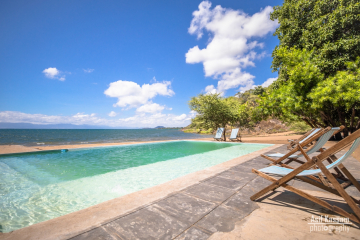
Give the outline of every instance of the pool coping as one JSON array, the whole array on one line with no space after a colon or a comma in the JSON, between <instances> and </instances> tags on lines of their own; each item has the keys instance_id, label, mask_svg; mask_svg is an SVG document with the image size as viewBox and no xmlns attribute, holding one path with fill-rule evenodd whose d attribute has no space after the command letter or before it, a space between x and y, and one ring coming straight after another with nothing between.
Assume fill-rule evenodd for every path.
<instances>
[{"instance_id":1,"label":"pool coping","mask_svg":"<svg viewBox=\"0 0 360 240\"><path fill-rule=\"evenodd\" d=\"M67 239L100 226L120 217L131 213L163 199L199 182L204 180L241 163L245 162L259 155L272 150L284 144L275 144L259 150L204 169L172 180L162 184L158 185L106 201L90 207L49 220L42 222L23 228L7 233L0 233L0 239L10 240L15 239L19 240L26 239Z\"/></svg>"}]
</instances>

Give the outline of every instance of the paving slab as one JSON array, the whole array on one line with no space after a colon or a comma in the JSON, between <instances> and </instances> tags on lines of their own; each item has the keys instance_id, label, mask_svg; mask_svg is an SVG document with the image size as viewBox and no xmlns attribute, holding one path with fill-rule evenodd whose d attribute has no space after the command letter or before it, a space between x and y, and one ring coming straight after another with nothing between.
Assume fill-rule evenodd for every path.
<instances>
[{"instance_id":1,"label":"paving slab","mask_svg":"<svg viewBox=\"0 0 360 240\"><path fill-rule=\"evenodd\" d=\"M191 227L190 229L183 233L175 239L178 240L204 240L208 239L211 235L213 233L209 233L205 231L195 227Z\"/></svg>"},{"instance_id":2,"label":"paving slab","mask_svg":"<svg viewBox=\"0 0 360 240\"><path fill-rule=\"evenodd\" d=\"M107 224L103 226L105 230L113 235L117 235L123 239L171 239L175 237L180 234L189 227L187 224L166 214L153 206L149 206L149 207L142 209Z\"/></svg>"},{"instance_id":3,"label":"paving slab","mask_svg":"<svg viewBox=\"0 0 360 240\"><path fill-rule=\"evenodd\" d=\"M117 236L114 236L110 234L101 227L99 227L84 233L75 237L71 238L71 240L89 240L87 239L96 240L120 240L122 239Z\"/></svg>"},{"instance_id":4,"label":"paving slab","mask_svg":"<svg viewBox=\"0 0 360 240\"><path fill-rule=\"evenodd\" d=\"M159 210L172 217L179 220L184 223L185 223L189 226L193 224L213 209L218 205L212 202L207 201L181 193L180 193L160 201L152 205L154 208L158 208Z\"/></svg>"},{"instance_id":5,"label":"paving slab","mask_svg":"<svg viewBox=\"0 0 360 240\"><path fill-rule=\"evenodd\" d=\"M247 179L243 179L239 181L236 180L219 177L215 176L217 177L214 177L204 181L203 183L205 183L222 187L230 189L236 190L244 186L248 181Z\"/></svg>"},{"instance_id":6,"label":"paving slab","mask_svg":"<svg viewBox=\"0 0 360 240\"><path fill-rule=\"evenodd\" d=\"M256 202L250 200L250 198L248 193L245 189L244 193L240 190L238 193L233 196L223 204L226 206L232 208L236 210L241 213L241 214L246 216L259 207ZM244 189L243 187L242 191Z\"/></svg>"},{"instance_id":7,"label":"paving slab","mask_svg":"<svg viewBox=\"0 0 360 240\"><path fill-rule=\"evenodd\" d=\"M241 220L242 218L246 217L246 215L234 210L234 209L223 206L220 206L206 216L195 225L200 227L206 230L214 233L219 231L222 232L228 232L234 229L235 225L236 222Z\"/></svg>"},{"instance_id":8,"label":"paving slab","mask_svg":"<svg viewBox=\"0 0 360 240\"><path fill-rule=\"evenodd\" d=\"M236 180L238 181L242 181L244 179L248 179L248 181L251 181L256 175L250 172L244 171L246 172L237 171L227 170L229 171L225 171L217 175L217 177L219 177Z\"/></svg>"},{"instance_id":9,"label":"paving slab","mask_svg":"<svg viewBox=\"0 0 360 240\"><path fill-rule=\"evenodd\" d=\"M189 188L184 191L186 193L197 197L205 200L220 204L222 202L228 198L233 194L235 193L235 190L229 189L224 188L212 185L209 185L205 183L201 183Z\"/></svg>"}]
</instances>

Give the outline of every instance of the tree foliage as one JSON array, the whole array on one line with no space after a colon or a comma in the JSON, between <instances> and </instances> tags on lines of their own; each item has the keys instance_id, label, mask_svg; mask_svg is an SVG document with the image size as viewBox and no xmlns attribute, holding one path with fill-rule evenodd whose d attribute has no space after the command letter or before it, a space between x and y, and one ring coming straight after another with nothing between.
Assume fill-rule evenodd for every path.
<instances>
[{"instance_id":1,"label":"tree foliage","mask_svg":"<svg viewBox=\"0 0 360 240\"><path fill-rule=\"evenodd\" d=\"M345 135L359 128L360 103L359 92L359 63L357 59L360 55L360 2L351 0L285 0L283 5L274 8L270 19L279 21L280 25L275 34L280 39L280 44L273 52L273 70L279 72L279 78L272 86L260 105L262 112L266 117L272 114L287 119L302 119L312 126L337 126L342 125L346 127L344 131Z\"/></svg>"},{"instance_id":2,"label":"tree foliage","mask_svg":"<svg viewBox=\"0 0 360 240\"><path fill-rule=\"evenodd\" d=\"M295 47L300 50L305 49L312 52L313 62L326 77L335 73L346 69L346 62L355 61L360 54L360 2L357 0L285 0L282 6L276 6L271 16L272 21L277 19L280 24L274 35L277 35L280 41L280 47L286 47L290 48ZM278 46L273 53L273 69L278 71L283 63L282 58L278 54Z\"/></svg>"},{"instance_id":3,"label":"tree foliage","mask_svg":"<svg viewBox=\"0 0 360 240\"><path fill-rule=\"evenodd\" d=\"M201 127L207 129L211 128L216 129L219 127L226 127L226 125L235 126L243 128L251 126L253 124L252 119L253 119L252 114L253 107L249 106L246 102L244 104L241 99L237 97L228 97L226 98L222 97L218 94L201 94L190 99L189 104L190 109L196 111L198 114L192 121L191 127Z\"/></svg>"}]
</instances>

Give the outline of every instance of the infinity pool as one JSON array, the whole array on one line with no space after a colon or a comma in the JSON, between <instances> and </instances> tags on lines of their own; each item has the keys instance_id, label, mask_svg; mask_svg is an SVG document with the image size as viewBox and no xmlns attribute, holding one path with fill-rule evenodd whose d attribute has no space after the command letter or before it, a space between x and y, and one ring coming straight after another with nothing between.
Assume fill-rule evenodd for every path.
<instances>
[{"instance_id":1,"label":"infinity pool","mask_svg":"<svg viewBox=\"0 0 360 240\"><path fill-rule=\"evenodd\" d=\"M0 232L8 232L92 206L99 203L121 196L157 185L174 179L261 149L272 145L265 144L223 143L194 141L171 141L173 142L152 143L70 150L66 152L46 153L35 153L20 155L0 156Z\"/></svg>"}]
</instances>

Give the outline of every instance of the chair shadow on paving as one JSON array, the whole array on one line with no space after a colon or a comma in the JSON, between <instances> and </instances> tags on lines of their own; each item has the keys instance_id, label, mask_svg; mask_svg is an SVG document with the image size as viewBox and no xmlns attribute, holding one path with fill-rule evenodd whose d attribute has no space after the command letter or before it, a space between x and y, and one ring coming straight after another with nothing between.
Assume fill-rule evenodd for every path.
<instances>
[{"instance_id":1,"label":"chair shadow on paving","mask_svg":"<svg viewBox=\"0 0 360 240\"><path fill-rule=\"evenodd\" d=\"M310 221L312 215L317 217L321 216L338 217L344 217L339 215L334 212L323 207L315 203L292 192L287 190L281 191L276 190L271 192L256 200L258 203L270 205L283 208L285 212L290 211L294 209L309 213L309 219L302 219L305 221ZM328 196L317 196L318 198L327 202L332 205L342 208L349 213L353 213L352 209L342 200L334 198L333 199L329 193ZM354 228L360 229L360 224L355 223L351 221L349 221L353 224L349 225ZM324 194L318 192L322 195Z\"/></svg>"}]
</instances>

